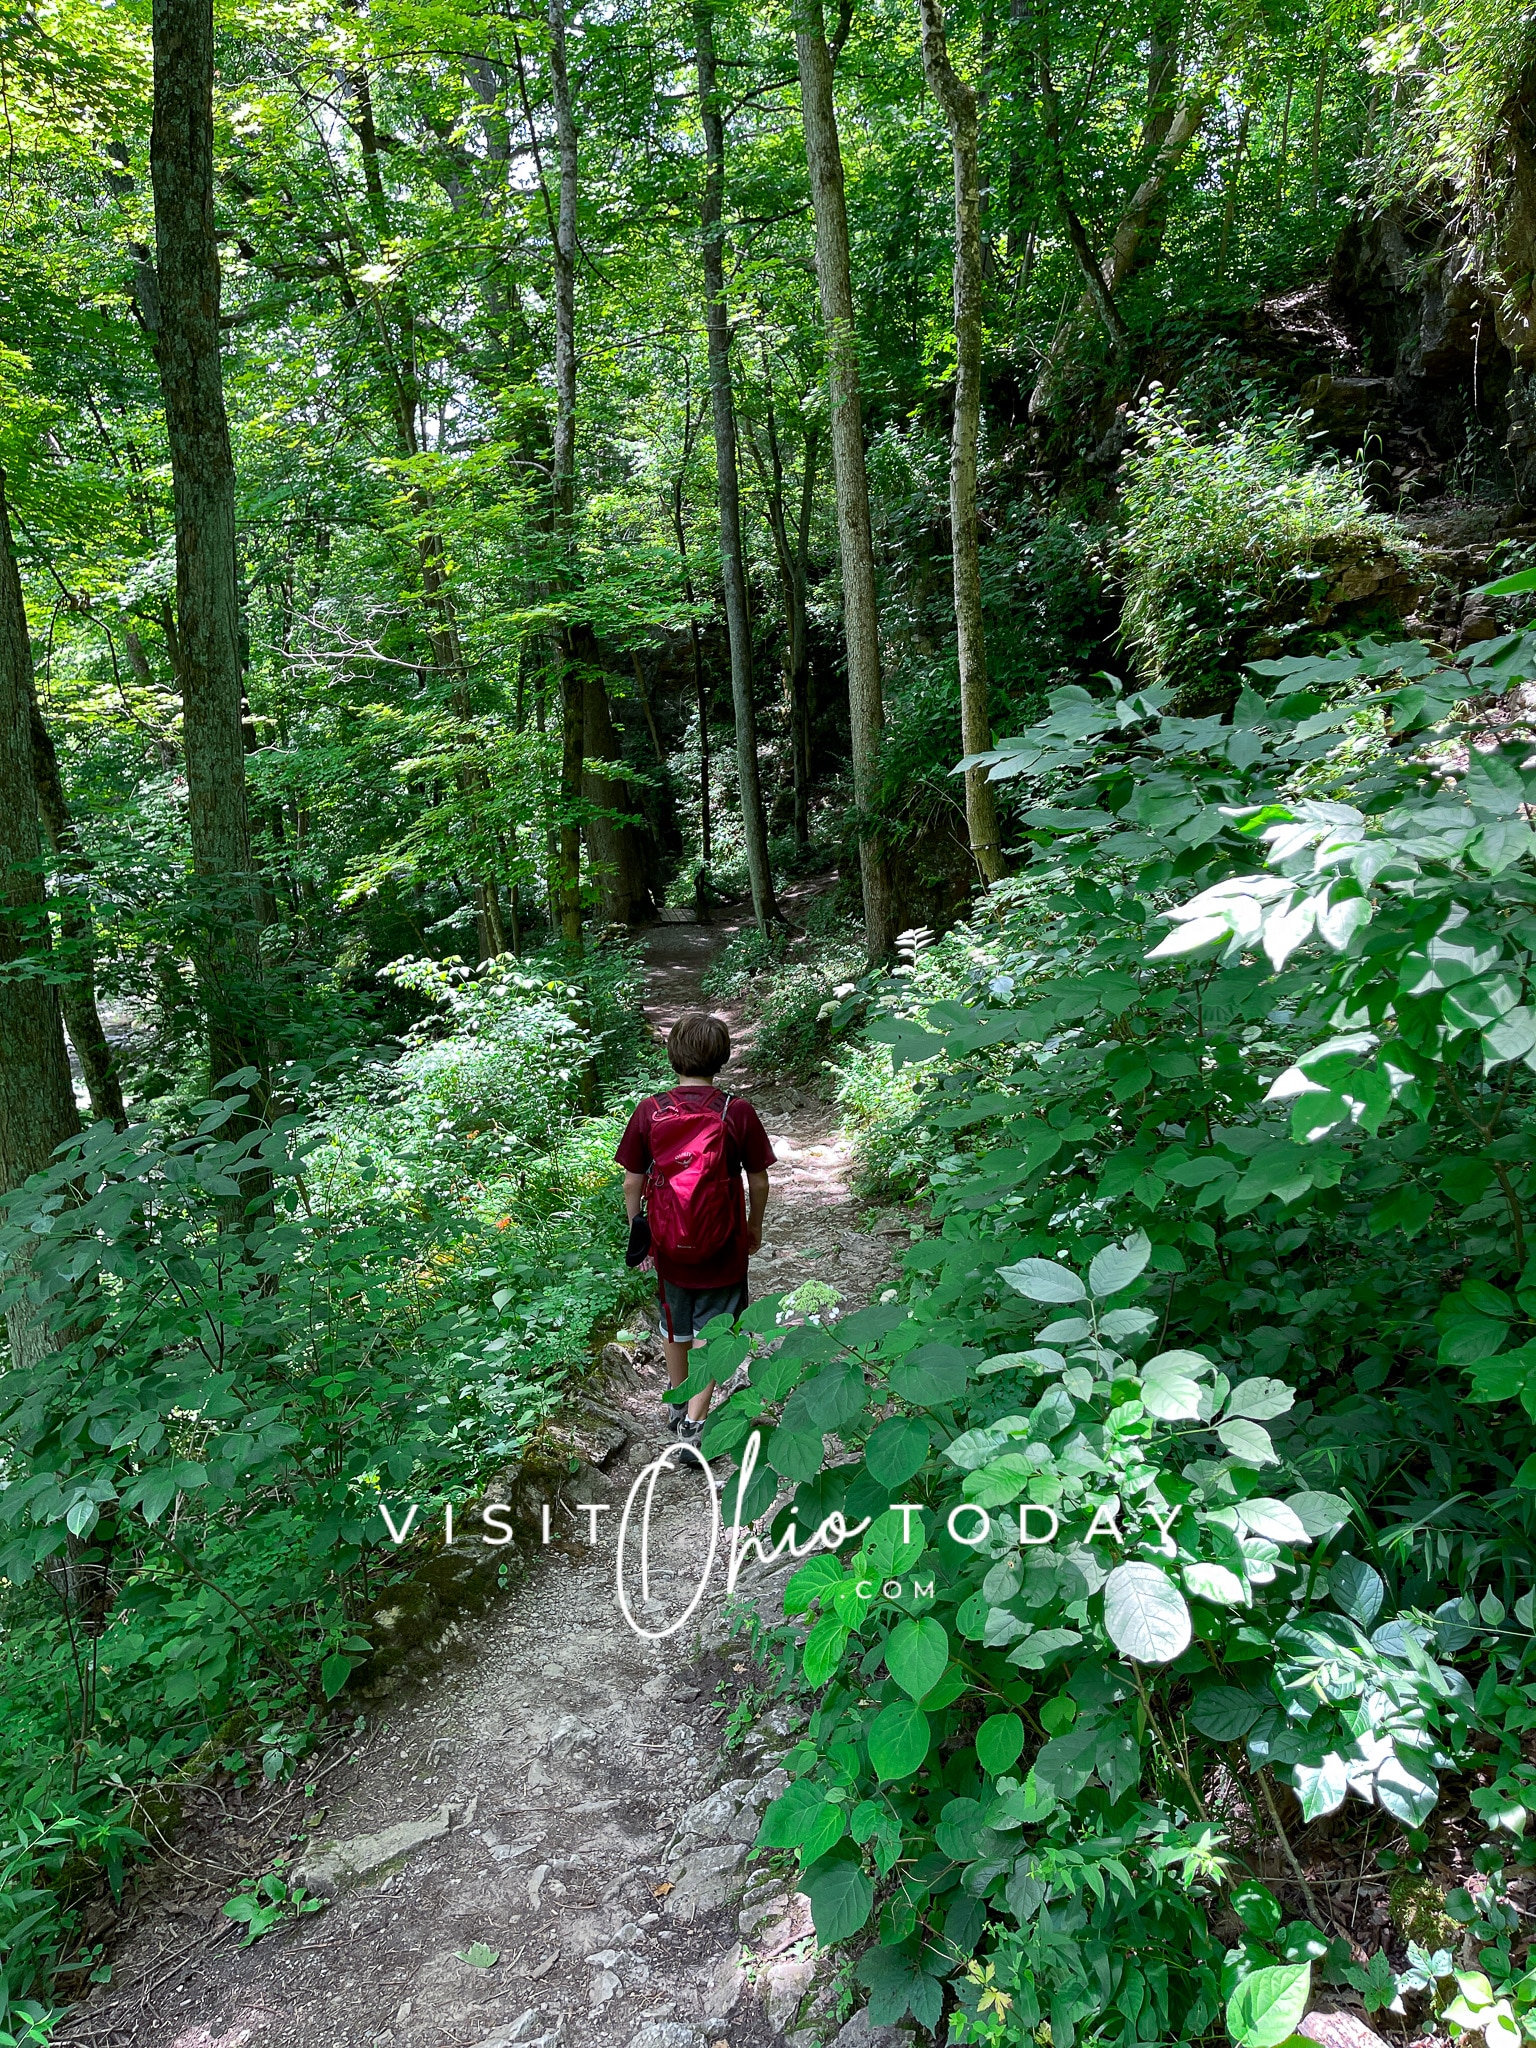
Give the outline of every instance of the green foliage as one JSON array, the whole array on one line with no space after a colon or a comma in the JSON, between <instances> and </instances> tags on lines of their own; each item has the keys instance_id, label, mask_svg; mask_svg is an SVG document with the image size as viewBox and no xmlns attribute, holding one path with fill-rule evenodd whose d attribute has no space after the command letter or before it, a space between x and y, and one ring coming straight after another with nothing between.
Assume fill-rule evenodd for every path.
<instances>
[{"instance_id":1,"label":"green foliage","mask_svg":"<svg viewBox=\"0 0 1536 2048\"><path fill-rule=\"evenodd\" d=\"M862 1006L845 1004L867 962L860 927L838 914L832 902L820 898L811 907L804 932L794 937L777 931L765 938L752 929L734 938L703 979L704 995L718 1001L739 1001L747 1019L756 1023L752 1060L759 1071L782 1074L803 1082L814 1079L835 1044L852 1030Z\"/></svg>"},{"instance_id":2,"label":"green foliage","mask_svg":"<svg viewBox=\"0 0 1536 2048\"><path fill-rule=\"evenodd\" d=\"M1415 643L1253 665L1231 716L1175 717L1164 694L1055 693L1049 718L989 757L994 775L1023 785L1035 861L994 893L977 925L910 959L850 1064L882 1058L907 1092L898 1114L939 1229L906 1254L903 1299L784 1335L760 1306L738 1343L751 1383L712 1417L706 1449L739 1449L751 1512L791 1487L773 1533L849 1530L851 1555L811 1557L789 1579L784 1607L817 1708L760 1841L790 1848L828 1936L878 1938L859 1966L878 2022L956 2007L957 2038L1012 2044L1048 2020L1054 2040L1199 2040L1223 2018L1241 2048L1290 2037L1314 1977L1358 1973L1370 1999L1400 1995L1384 1959L1357 1966L1324 1928L1285 1918L1206 1799L1218 1771L1267 1833L1281 1782L1308 1823L1353 1804L1396 1832L1387 1863L1418 1857L1449 1780L1498 1760L1470 1790L1487 1870L1500 1871L1536 1804L1518 1733L1527 1727L1536 1431L1525 1417L1533 1295L1527 1221L1536 1184L1536 839L1525 822L1524 741L1507 738L1507 695L1536 670L1536 642L1517 634L1471 647L1457 668ZM1523 2009L1515 1941L1447 2011L1454 2026ZM1208 1931L1224 1887L1248 1931L1226 1956Z\"/></svg>"},{"instance_id":3,"label":"green foliage","mask_svg":"<svg viewBox=\"0 0 1536 2048\"><path fill-rule=\"evenodd\" d=\"M1252 393L1245 417L1206 435L1186 412L1155 389L1136 414L1137 441L1124 466L1124 637L1146 682L1170 686L1192 701L1248 654L1260 635L1278 647L1313 624L1341 569L1353 560L1402 554L1407 543L1389 521L1370 510L1353 464L1315 459L1296 416L1276 416Z\"/></svg>"},{"instance_id":4,"label":"green foliage","mask_svg":"<svg viewBox=\"0 0 1536 2048\"><path fill-rule=\"evenodd\" d=\"M280 1874L270 1872L263 1875L250 1891L238 1894L227 1901L223 1909L225 1916L247 1928L239 1947L246 1948L284 1922L323 1910L326 1900L309 1896L302 1885L291 1886Z\"/></svg>"},{"instance_id":5,"label":"green foliage","mask_svg":"<svg viewBox=\"0 0 1536 2048\"><path fill-rule=\"evenodd\" d=\"M0 1784L14 1837L0 1952L14 1999L38 1995L68 1949L72 1891L47 1883L63 1866L119 1884L124 1860L143 1849L132 1800L179 1769L219 1766L244 1781L290 1774L370 1647L369 1614L410 1559L387 1543L379 1499L458 1500L491 1468L519 1455L589 1355L590 1333L639 1295L623 1264L611 1158L621 1120L576 1114L580 1069L592 1057L612 1071L632 1056L634 961L598 953L580 985L496 963L489 971L403 962L395 978L439 1006L395 1060L283 1076L303 1108L234 1140L225 1134L244 1096L204 1101L193 1131L99 1125L7 1202L0 1249L8 1306L39 1342L0 1378L0 1571L6 1583L0 1651ZM243 1902L253 1937L298 1906L269 1879ZM241 1211L266 1186L272 1205Z\"/></svg>"}]
</instances>

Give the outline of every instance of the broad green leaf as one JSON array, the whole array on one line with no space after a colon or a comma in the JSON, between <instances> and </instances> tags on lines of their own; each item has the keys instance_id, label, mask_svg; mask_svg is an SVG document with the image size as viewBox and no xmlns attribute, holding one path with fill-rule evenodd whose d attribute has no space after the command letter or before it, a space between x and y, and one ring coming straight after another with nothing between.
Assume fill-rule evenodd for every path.
<instances>
[{"instance_id":1,"label":"broad green leaf","mask_svg":"<svg viewBox=\"0 0 1536 2048\"><path fill-rule=\"evenodd\" d=\"M802 1668L805 1683L814 1690L824 1685L841 1662L848 1640L849 1630L835 1614L826 1614L811 1629L804 1646Z\"/></svg>"},{"instance_id":2,"label":"broad green leaf","mask_svg":"<svg viewBox=\"0 0 1536 2048\"><path fill-rule=\"evenodd\" d=\"M1242 1417L1259 1421L1270 1419L1286 1413L1294 1406L1295 1396L1292 1389L1279 1380L1260 1377L1241 1382L1233 1387L1224 1405L1226 1418Z\"/></svg>"},{"instance_id":3,"label":"broad green leaf","mask_svg":"<svg viewBox=\"0 0 1536 2048\"><path fill-rule=\"evenodd\" d=\"M824 1857L801 1874L801 1887L810 1902L818 1943L824 1948L848 1939L866 1924L873 1906L874 1889L855 1854L835 1854Z\"/></svg>"},{"instance_id":4,"label":"broad green leaf","mask_svg":"<svg viewBox=\"0 0 1536 2048\"><path fill-rule=\"evenodd\" d=\"M1285 1545L1304 1545L1311 1540L1310 1533L1292 1505L1265 1496L1239 1502L1236 1511L1244 1526L1254 1534L1270 1542Z\"/></svg>"},{"instance_id":5,"label":"broad green leaf","mask_svg":"<svg viewBox=\"0 0 1536 2048\"><path fill-rule=\"evenodd\" d=\"M927 1757L930 1743L930 1724L927 1716L920 1707L909 1701L898 1701L885 1706L870 1725L867 1738L870 1763L881 1782L904 1779L918 1770Z\"/></svg>"},{"instance_id":6,"label":"broad green leaf","mask_svg":"<svg viewBox=\"0 0 1536 2048\"><path fill-rule=\"evenodd\" d=\"M949 1658L948 1636L942 1624L930 1615L906 1619L892 1631L884 1646L884 1660L889 1673L911 1698L919 1701L936 1686L943 1674Z\"/></svg>"},{"instance_id":7,"label":"broad green leaf","mask_svg":"<svg viewBox=\"0 0 1536 2048\"><path fill-rule=\"evenodd\" d=\"M1200 1414L1202 1390L1198 1382L1164 1360L1155 1360L1142 1374L1141 1399L1146 1411L1160 1421L1195 1420ZM1181 1355L1176 1353L1169 1356L1176 1359Z\"/></svg>"},{"instance_id":8,"label":"broad green leaf","mask_svg":"<svg viewBox=\"0 0 1536 2048\"><path fill-rule=\"evenodd\" d=\"M881 1485L891 1490L899 1487L920 1470L928 1455L931 1439L929 1426L922 1418L890 1417L877 1427L865 1446L864 1459L871 1476Z\"/></svg>"},{"instance_id":9,"label":"broad green leaf","mask_svg":"<svg viewBox=\"0 0 1536 2048\"><path fill-rule=\"evenodd\" d=\"M1370 1628L1381 1608L1385 1594L1385 1582L1374 1568L1346 1553L1329 1570L1329 1598L1364 1630Z\"/></svg>"},{"instance_id":10,"label":"broad green leaf","mask_svg":"<svg viewBox=\"0 0 1536 2048\"><path fill-rule=\"evenodd\" d=\"M1238 2048L1279 2048L1296 2030L1307 2009L1310 1992L1310 1964L1276 1966L1256 1971L1242 1981L1229 1999L1226 2011L1227 2029Z\"/></svg>"},{"instance_id":11,"label":"broad green leaf","mask_svg":"<svg viewBox=\"0 0 1536 2048\"><path fill-rule=\"evenodd\" d=\"M826 1788L819 1780L807 1777L796 1780L766 1808L755 1842L756 1847L799 1848L829 1825L825 1817L827 1810L839 1816L844 1815L844 1807L826 1799Z\"/></svg>"},{"instance_id":12,"label":"broad green leaf","mask_svg":"<svg viewBox=\"0 0 1536 2048\"><path fill-rule=\"evenodd\" d=\"M978 1759L984 1772L994 1778L1011 1768L1022 1752L1025 1732L1022 1721L1016 1713L993 1714L982 1722L974 1738Z\"/></svg>"},{"instance_id":13,"label":"broad green leaf","mask_svg":"<svg viewBox=\"0 0 1536 2048\"><path fill-rule=\"evenodd\" d=\"M844 1577L837 1558L823 1554L807 1560L790 1575L784 1590L783 1611L787 1617L807 1612L816 1599L823 1596Z\"/></svg>"},{"instance_id":14,"label":"broad green leaf","mask_svg":"<svg viewBox=\"0 0 1536 2048\"><path fill-rule=\"evenodd\" d=\"M342 1652L336 1651L325 1658L320 1667L320 1681L327 1698L334 1698L346 1685L352 1669L352 1661Z\"/></svg>"},{"instance_id":15,"label":"broad green leaf","mask_svg":"<svg viewBox=\"0 0 1536 2048\"><path fill-rule=\"evenodd\" d=\"M1264 1710L1264 1703L1248 1693L1233 1687L1218 1685L1199 1692L1188 1710L1189 1723L1213 1741L1224 1742L1238 1740L1248 1732Z\"/></svg>"},{"instance_id":16,"label":"broad green leaf","mask_svg":"<svg viewBox=\"0 0 1536 2048\"><path fill-rule=\"evenodd\" d=\"M1217 1424L1216 1433L1229 1455L1240 1463L1253 1468L1275 1465L1280 1462L1268 1432L1258 1423L1243 1418Z\"/></svg>"},{"instance_id":17,"label":"broad green leaf","mask_svg":"<svg viewBox=\"0 0 1536 2048\"><path fill-rule=\"evenodd\" d=\"M1243 1579L1227 1567L1214 1562L1202 1561L1184 1566L1183 1575L1189 1592L1214 1604L1229 1606L1247 1604L1248 1590Z\"/></svg>"},{"instance_id":18,"label":"broad green leaf","mask_svg":"<svg viewBox=\"0 0 1536 2048\"><path fill-rule=\"evenodd\" d=\"M1014 1290L1032 1300L1051 1305L1066 1305L1087 1299L1087 1290L1079 1277L1067 1265L1031 1256L999 1270L999 1277Z\"/></svg>"},{"instance_id":19,"label":"broad green leaf","mask_svg":"<svg viewBox=\"0 0 1536 2048\"><path fill-rule=\"evenodd\" d=\"M1088 1276L1088 1288L1096 1299L1106 1298L1122 1291L1139 1277L1151 1256L1151 1242L1144 1232L1136 1231L1121 1245L1111 1245L1096 1253L1091 1261Z\"/></svg>"},{"instance_id":20,"label":"broad green leaf","mask_svg":"<svg viewBox=\"0 0 1536 2048\"><path fill-rule=\"evenodd\" d=\"M964 1391L975 1354L946 1343L932 1343L923 1347L890 1368L890 1386L893 1393L915 1406L945 1406L957 1400Z\"/></svg>"},{"instance_id":21,"label":"broad green leaf","mask_svg":"<svg viewBox=\"0 0 1536 2048\"><path fill-rule=\"evenodd\" d=\"M1123 1655L1137 1662L1156 1665L1171 1662L1188 1647L1192 1632L1190 1614L1184 1598L1167 1574L1154 1565L1133 1561L1116 1567L1109 1575L1104 1591L1104 1620L1110 1638Z\"/></svg>"},{"instance_id":22,"label":"broad green leaf","mask_svg":"<svg viewBox=\"0 0 1536 2048\"><path fill-rule=\"evenodd\" d=\"M1305 1491L1288 1497L1286 1503L1311 1538L1315 1539L1327 1536L1348 1523L1353 1513L1350 1503L1334 1493L1315 1491Z\"/></svg>"}]
</instances>

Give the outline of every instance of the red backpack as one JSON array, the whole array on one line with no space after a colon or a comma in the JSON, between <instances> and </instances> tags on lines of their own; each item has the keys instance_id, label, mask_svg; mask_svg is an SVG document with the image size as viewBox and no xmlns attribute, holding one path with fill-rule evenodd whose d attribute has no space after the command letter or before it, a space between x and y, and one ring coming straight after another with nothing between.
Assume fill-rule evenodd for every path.
<instances>
[{"instance_id":1,"label":"red backpack","mask_svg":"<svg viewBox=\"0 0 1536 2048\"><path fill-rule=\"evenodd\" d=\"M651 1164L648 1181L647 1210L653 1248L680 1265L700 1265L728 1248L743 1216L739 1174L730 1173L726 1120L731 1098L725 1094L718 1108L707 1098L684 1101L669 1093L656 1096L650 1131Z\"/></svg>"}]
</instances>

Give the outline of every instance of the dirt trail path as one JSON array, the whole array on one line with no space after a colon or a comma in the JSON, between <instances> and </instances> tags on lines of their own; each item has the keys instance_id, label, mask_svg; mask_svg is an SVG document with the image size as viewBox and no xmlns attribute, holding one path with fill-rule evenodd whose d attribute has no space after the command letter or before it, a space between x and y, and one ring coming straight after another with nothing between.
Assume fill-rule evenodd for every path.
<instances>
[{"instance_id":1,"label":"dirt trail path","mask_svg":"<svg viewBox=\"0 0 1536 2048\"><path fill-rule=\"evenodd\" d=\"M768 2048L786 2035L799 2048L839 2029L804 2027L813 1945L803 1903L743 1867L763 1804L785 1783L774 1762L794 1730L781 1707L723 1753L732 1699L751 1678L745 1655L719 1628L723 1571L686 1629L652 1644L625 1625L615 1595L615 1532L629 1489L666 1444L659 1344L648 1334L616 1358L587 1440L592 1460L555 1508L551 1547L534 1550L528 1575L474 1620L451 1625L434 1666L384 1699L363 1700L367 1729L306 1806L297 1789L263 1862L254 1862L247 1816L223 1817L199 1794L197 1825L142 1882L114 1947L114 1982L72 2020L61 2038L82 2048L688 2048ZM754 1295L822 1277L855 1303L889 1280L890 1241L860 1234L848 1189L849 1158L825 1101L733 1067L732 1084L756 1102L779 1154ZM652 1546L652 1626L680 1612L699 1577L709 1516L701 1471L690 1465L661 1481ZM221 1906L287 1842L288 1863L334 1894L330 1906L240 1951ZM649 1017L659 1029L700 1000L699 979L731 928L660 925L648 937ZM848 2042L899 2039L855 2021Z\"/></svg>"}]
</instances>

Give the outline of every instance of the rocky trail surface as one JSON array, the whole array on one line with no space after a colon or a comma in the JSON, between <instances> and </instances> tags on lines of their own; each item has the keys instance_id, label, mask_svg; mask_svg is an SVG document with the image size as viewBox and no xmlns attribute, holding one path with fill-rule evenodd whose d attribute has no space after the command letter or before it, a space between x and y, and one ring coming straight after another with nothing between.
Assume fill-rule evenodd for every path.
<instances>
[{"instance_id":1,"label":"rocky trail surface","mask_svg":"<svg viewBox=\"0 0 1536 2048\"><path fill-rule=\"evenodd\" d=\"M818 1970L806 1902L747 1859L762 1809L787 1780L777 1764L797 1725L782 1701L752 1720L754 1672L745 1643L723 1624L724 1572L717 1561L703 1600L683 1629L653 1642L626 1624L616 1596L616 1529L634 1483L667 1446L661 1350L652 1329L605 1350L605 1372L567 1417L566 1442L582 1456L580 1473L550 1489L548 1546L535 1527L512 1583L471 1614L465 1606L364 1697L353 1738L275 1798L189 1789L180 1833L129 1894L120 1920L100 1927L113 1972L57 2037L71 2048L690 2048L895 2044L909 2036L839 2015L827 1967ZM757 1103L779 1156L753 1295L823 1278L855 1305L890 1280L892 1240L858 1230L846 1149L825 1101L732 1066L731 1085ZM656 1487L649 1602L635 1620L660 1629L689 1603L708 1547L707 1480L687 1459ZM700 1000L700 977L731 929L662 923L648 935L648 1016L659 1030ZM329 1902L244 1948L223 1903L274 1867ZM478 1521L434 1567L485 1576ZM515 1514L536 1525L544 1509L513 1492Z\"/></svg>"}]
</instances>

